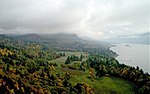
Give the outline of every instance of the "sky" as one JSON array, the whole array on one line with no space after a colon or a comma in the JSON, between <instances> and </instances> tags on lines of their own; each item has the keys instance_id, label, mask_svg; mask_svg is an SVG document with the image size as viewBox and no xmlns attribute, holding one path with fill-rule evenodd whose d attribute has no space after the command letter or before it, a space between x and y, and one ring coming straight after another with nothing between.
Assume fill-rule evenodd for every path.
<instances>
[{"instance_id":1,"label":"sky","mask_svg":"<svg viewBox=\"0 0 150 94\"><path fill-rule=\"evenodd\" d=\"M63 33L76 34L79 36L83 37L87 37L98 40L110 38L120 36L126 36L135 34L139 33L150 32L150 0L0 0L0 33L3 34L22 34L31 33L44 34Z\"/></svg>"}]
</instances>

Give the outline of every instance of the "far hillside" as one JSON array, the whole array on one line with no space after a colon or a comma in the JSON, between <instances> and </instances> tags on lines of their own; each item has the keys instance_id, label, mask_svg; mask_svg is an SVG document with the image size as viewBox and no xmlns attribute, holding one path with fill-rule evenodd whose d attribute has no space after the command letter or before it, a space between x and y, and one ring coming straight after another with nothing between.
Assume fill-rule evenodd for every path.
<instances>
[{"instance_id":1,"label":"far hillside","mask_svg":"<svg viewBox=\"0 0 150 94\"><path fill-rule=\"evenodd\" d=\"M111 46L111 44L106 42L100 41L88 40L84 40L80 38L75 34L47 34L49 35L43 34L44 35L36 34L26 34L24 35L4 35L7 37L11 39L16 40L27 42L31 42L38 43L45 46L44 47L43 49L50 49L62 51L79 51L95 53L100 54L113 56L113 57L117 56L117 54L109 49Z\"/></svg>"},{"instance_id":2,"label":"far hillside","mask_svg":"<svg viewBox=\"0 0 150 94\"><path fill-rule=\"evenodd\" d=\"M148 31L147 33L137 34L132 35L128 36L117 37L111 38L105 41L108 41L106 42L117 43L129 43L142 44L150 44L150 34Z\"/></svg>"},{"instance_id":3,"label":"far hillside","mask_svg":"<svg viewBox=\"0 0 150 94\"><path fill-rule=\"evenodd\" d=\"M138 67L132 67L124 64L120 64L114 57L116 54L109 49L109 45L99 44L97 42L93 43L93 46L90 42L85 44L80 41L80 46L84 46L79 50L79 47L73 48L76 43L80 39L73 35L73 39L69 41L67 37L63 38L63 36L57 38L56 35L50 39L36 34L27 34L29 35L10 36L0 35L0 94L150 94L149 82L150 84L150 76L148 73L144 73L143 70ZM39 39L43 39L39 42L32 40L28 41L28 38ZM51 40L50 42L40 42L44 39ZM57 43L55 47L51 39ZM56 49L57 45L61 49ZM68 41L62 42L63 39ZM74 45L71 46L72 43L75 43ZM61 42L61 45L57 44ZM64 46L64 48L60 47Z\"/></svg>"}]
</instances>

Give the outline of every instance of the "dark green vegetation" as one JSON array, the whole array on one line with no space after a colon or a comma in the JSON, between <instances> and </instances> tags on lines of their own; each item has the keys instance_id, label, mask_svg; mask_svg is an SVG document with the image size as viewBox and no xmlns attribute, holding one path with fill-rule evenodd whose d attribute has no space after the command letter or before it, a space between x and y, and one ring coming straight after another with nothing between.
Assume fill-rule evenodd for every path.
<instances>
[{"instance_id":1,"label":"dark green vegetation","mask_svg":"<svg viewBox=\"0 0 150 94\"><path fill-rule=\"evenodd\" d=\"M80 39L77 35L73 34L57 34L45 35L29 34L25 34L27 35L13 36L7 36L10 38L14 40L19 40L27 42L37 43L43 46L43 49L48 49L60 51L80 51L96 53L98 52L104 55L105 55L114 56L112 57L116 56L116 53L108 49L112 46L111 45L105 42L93 41L89 41Z\"/></svg>"},{"instance_id":2,"label":"dark green vegetation","mask_svg":"<svg viewBox=\"0 0 150 94\"><path fill-rule=\"evenodd\" d=\"M67 37L56 35L47 36L47 38L43 37L44 35L40 36L33 34L28 35L18 36L12 36L10 37L3 35L0 36L0 94L95 94L136 94L140 93L142 94L146 94L150 93L150 76L148 73L144 73L141 69L128 66L121 64L113 57L117 55L109 49L110 45L106 44L101 45L97 42L91 44L85 41L80 39L76 36ZM66 40L70 39L70 41ZM74 52L79 51L81 52Z\"/></svg>"},{"instance_id":3,"label":"dark green vegetation","mask_svg":"<svg viewBox=\"0 0 150 94\"><path fill-rule=\"evenodd\" d=\"M139 69L138 65L137 68L131 67L123 64L119 64L119 62L113 58L111 57L106 57L97 55L93 56L94 55L90 56L89 57L87 61L87 62L90 66L90 67L95 69L95 75L99 77L108 76L110 76L124 79L135 84L139 92L142 93L147 94L149 92L150 94L150 75L148 73L144 73L142 69Z\"/></svg>"}]
</instances>

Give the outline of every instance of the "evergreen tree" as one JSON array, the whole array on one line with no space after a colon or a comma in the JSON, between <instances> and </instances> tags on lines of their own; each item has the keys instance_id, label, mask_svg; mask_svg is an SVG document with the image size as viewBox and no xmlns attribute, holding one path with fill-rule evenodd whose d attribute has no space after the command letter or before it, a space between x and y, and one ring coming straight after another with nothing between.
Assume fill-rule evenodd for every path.
<instances>
[{"instance_id":1,"label":"evergreen tree","mask_svg":"<svg viewBox=\"0 0 150 94\"><path fill-rule=\"evenodd\" d=\"M65 62L65 64L70 64L71 62L70 57L68 56Z\"/></svg>"},{"instance_id":2,"label":"evergreen tree","mask_svg":"<svg viewBox=\"0 0 150 94\"><path fill-rule=\"evenodd\" d=\"M83 57L82 53L81 52L80 59L81 62Z\"/></svg>"},{"instance_id":3,"label":"evergreen tree","mask_svg":"<svg viewBox=\"0 0 150 94\"><path fill-rule=\"evenodd\" d=\"M65 52L63 52L63 56L65 56Z\"/></svg>"}]
</instances>

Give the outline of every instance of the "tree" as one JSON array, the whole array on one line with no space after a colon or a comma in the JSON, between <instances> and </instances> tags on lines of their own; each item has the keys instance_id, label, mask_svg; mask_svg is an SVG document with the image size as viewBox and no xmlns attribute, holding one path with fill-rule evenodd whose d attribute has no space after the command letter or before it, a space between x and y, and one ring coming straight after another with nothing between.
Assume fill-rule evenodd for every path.
<instances>
[{"instance_id":1,"label":"tree","mask_svg":"<svg viewBox=\"0 0 150 94\"><path fill-rule=\"evenodd\" d=\"M81 62L83 57L82 53L81 52L80 59Z\"/></svg>"},{"instance_id":2,"label":"tree","mask_svg":"<svg viewBox=\"0 0 150 94\"><path fill-rule=\"evenodd\" d=\"M97 76L102 77L103 76L108 72L105 65L100 65L98 70L96 74Z\"/></svg>"},{"instance_id":3,"label":"tree","mask_svg":"<svg viewBox=\"0 0 150 94\"><path fill-rule=\"evenodd\" d=\"M65 52L63 52L63 56L65 56Z\"/></svg>"},{"instance_id":4,"label":"tree","mask_svg":"<svg viewBox=\"0 0 150 94\"><path fill-rule=\"evenodd\" d=\"M70 57L68 56L65 62L65 64L70 64L71 62Z\"/></svg>"},{"instance_id":5,"label":"tree","mask_svg":"<svg viewBox=\"0 0 150 94\"><path fill-rule=\"evenodd\" d=\"M94 94L94 93L93 89L87 84L85 83L81 84L83 83L77 83L77 85L73 87L78 91L74 91L78 94Z\"/></svg>"},{"instance_id":6,"label":"tree","mask_svg":"<svg viewBox=\"0 0 150 94\"><path fill-rule=\"evenodd\" d=\"M89 72L91 80L94 80L95 76L94 70L95 69L91 68L90 67Z\"/></svg>"}]
</instances>

